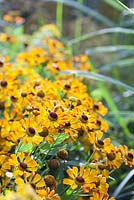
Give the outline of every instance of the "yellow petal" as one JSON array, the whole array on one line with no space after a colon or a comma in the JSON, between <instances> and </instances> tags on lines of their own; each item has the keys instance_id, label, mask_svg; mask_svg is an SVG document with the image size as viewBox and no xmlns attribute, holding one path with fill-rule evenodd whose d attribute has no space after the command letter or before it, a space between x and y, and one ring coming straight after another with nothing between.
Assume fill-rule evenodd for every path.
<instances>
[{"instance_id":1,"label":"yellow petal","mask_svg":"<svg viewBox=\"0 0 134 200\"><path fill-rule=\"evenodd\" d=\"M70 185L72 185L74 182L75 181L67 178L64 178L63 180L63 184Z\"/></svg>"},{"instance_id":2,"label":"yellow petal","mask_svg":"<svg viewBox=\"0 0 134 200\"><path fill-rule=\"evenodd\" d=\"M34 177L32 182L35 183L37 183L41 178L42 177L38 174L37 173Z\"/></svg>"},{"instance_id":3,"label":"yellow petal","mask_svg":"<svg viewBox=\"0 0 134 200\"><path fill-rule=\"evenodd\" d=\"M45 181L42 180L40 181L36 184L36 187L44 187L45 185Z\"/></svg>"}]
</instances>

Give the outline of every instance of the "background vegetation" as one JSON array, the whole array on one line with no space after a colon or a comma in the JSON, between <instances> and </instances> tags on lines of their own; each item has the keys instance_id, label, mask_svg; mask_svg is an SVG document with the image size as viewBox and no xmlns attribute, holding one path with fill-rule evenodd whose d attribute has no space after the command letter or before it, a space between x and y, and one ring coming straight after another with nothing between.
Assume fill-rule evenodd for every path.
<instances>
[{"instance_id":1,"label":"background vegetation","mask_svg":"<svg viewBox=\"0 0 134 200\"><path fill-rule=\"evenodd\" d=\"M133 101L134 89L134 78L133 80L134 69L133 65L134 61L134 11L127 6L128 1L108 0L99 1L69 0L41 0L37 2L30 0L25 2L20 0L16 1L13 0L9 1L0 1L0 9L1 13L0 26L1 31L4 30L9 33L21 38L19 42L14 44L2 43L0 46L0 51L6 55L7 51L12 60L20 49L21 43L26 34L31 34L35 35L38 28L45 23L56 23L59 29L62 33L62 40L66 45L69 52L73 55L85 54L88 55L92 64L93 73L86 73L80 74L76 71L72 72L77 75L85 77L85 81L89 90L94 98L101 100L108 107L109 111L106 117L107 121L109 122L110 128L108 132L109 136L112 140L113 144L117 145L125 143L130 148L134 148L134 105ZM111 188L110 193L118 199L134 199L134 192L133 188L134 184L134 170L128 173L128 169L125 167L117 171L112 173L112 177L119 177L110 181ZM25 20L24 24L11 24L3 20L3 15L11 10L16 10Z\"/></svg>"}]
</instances>

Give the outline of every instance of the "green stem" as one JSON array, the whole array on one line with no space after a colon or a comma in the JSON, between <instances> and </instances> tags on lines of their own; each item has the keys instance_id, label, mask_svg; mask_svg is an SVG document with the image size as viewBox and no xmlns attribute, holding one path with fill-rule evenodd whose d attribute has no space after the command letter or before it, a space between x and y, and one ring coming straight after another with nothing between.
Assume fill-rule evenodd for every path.
<instances>
[{"instance_id":1,"label":"green stem","mask_svg":"<svg viewBox=\"0 0 134 200\"><path fill-rule=\"evenodd\" d=\"M60 32L62 32L62 25L63 11L63 3L61 2L57 2L56 15L56 21L57 27L58 27Z\"/></svg>"}]
</instances>

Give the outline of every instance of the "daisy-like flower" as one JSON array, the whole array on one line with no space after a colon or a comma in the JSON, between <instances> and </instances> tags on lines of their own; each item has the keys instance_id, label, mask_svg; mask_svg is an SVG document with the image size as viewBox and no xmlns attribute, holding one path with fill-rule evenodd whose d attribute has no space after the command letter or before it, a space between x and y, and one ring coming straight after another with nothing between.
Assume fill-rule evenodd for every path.
<instances>
[{"instance_id":1,"label":"daisy-like flower","mask_svg":"<svg viewBox=\"0 0 134 200\"><path fill-rule=\"evenodd\" d=\"M123 161L121 154L118 150L118 148L113 146L114 145L110 145L109 148L104 149L103 153L102 154L103 159L104 163L104 165L108 166L110 169L117 169L122 165Z\"/></svg>"},{"instance_id":2,"label":"daisy-like flower","mask_svg":"<svg viewBox=\"0 0 134 200\"><path fill-rule=\"evenodd\" d=\"M59 107L58 109L56 106L52 105L54 106L52 106L51 102L44 105L46 106L46 110L43 106L40 110L40 115L38 117L41 121L41 122L45 128L46 127L49 131L50 129L51 133L55 134L56 133L57 135L57 130L61 128L65 124L67 117L67 116L66 112ZM52 131L53 129L53 133Z\"/></svg>"},{"instance_id":3,"label":"daisy-like flower","mask_svg":"<svg viewBox=\"0 0 134 200\"><path fill-rule=\"evenodd\" d=\"M56 81L54 85L66 95L66 98L73 97L77 98L78 99L83 99L88 97L88 94L86 92L86 88L84 84L80 81L77 79L73 79L72 78L65 80L61 80L61 79Z\"/></svg>"},{"instance_id":4,"label":"daisy-like flower","mask_svg":"<svg viewBox=\"0 0 134 200\"><path fill-rule=\"evenodd\" d=\"M30 172L35 172L37 169L38 165L35 160L30 157L31 156L26 156L24 152L18 152L17 156L16 154L11 154L9 161L9 164L12 168L14 177L21 176L23 175L25 171Z\"/></svg>"},{"instance_id":5,"label":"daisy-like flower","mask_svg":"<svg viewBox=\"0 0 134 200\"><path fill-rule=\"evenodd\" d=\"M26 144L30 142L35 146L39 144L43 141L43 137L41 137L38 133L42 131L42 127L38 122L37 120L36 122L36 118L32 117L27 118L21 119L19 123L20 123L22 132L26 134L25 135L22 140L23 140L23 143Z\"/></svg>"},{"instance_id":6,"label":"daisy-like flower","mask_svg":"<svg viewBox=\"0 0 134 200\"><path fill-rule=\"evenodd\" d=\"M80 166L80 170L78 170L78 168L74 166L73 168L67 169L67 173L69 177L70 178L64 178L63 180L63 184L69 185L71 188L72 189L74 190L79 187L83 189L82 190L86 192L88 191L88 192L94 188L96 188L97 178L97 173L98 173L97 171L92 169L87 169L83 167L85 166Z\"/></svg>"},{"instance_id":7,"label":"daisy-like flower","mask_svg":"<svg viewBox=\"0 0 134 200\"><path fill-rule=\"evenodd\" d=\"M109 198L109 196L106 192L106 194L104 194L98 191L97 192L93 192L93 196L88 198L90 199L88 200L115 200L113 197Z\"/></svg>"},{"instance_id":8,"label":"daisy-like flower","mask_svg":"<svg viewBox=\"0 0 134 200\"><path fill-rule=\"evenodd\" d=\"M43 199L44 200L61 200L60 196L54 191L56 190L50 190L49 186L47 189L46 187L45 193Z\"/></svg>"},{"instance_id":9,"label":"daisy-like flower","mask_svg":"<svg viewBox=\"0 0 134 200\"><path fill-rule=\"evenodd\" d=\"M121 152L123 161L125 164L125 165L129 165L127 166L134 168L134 150L133 149L129 150L127 149L129 148L125 145L121 146L121 144L118 148L118 151Z\"/></svg>"},{"instance_id":10,"label":"daisy-like flower","mask_svg":"<svg viewBox=\"0 0 134 200\"><path fill-rule=\"evenodd\" d=\"M41 174L36 174L33 172L31 173L25 173L24 172L23 177L18 177L15 179L15 183L19 186L23 185L22 186L26 183L26 184L30 184L31 186L36 192L40 197L44 197L46 193L45 188L46 185L45 182L40 175Z\"/></svg>"},{"instance_id":11,"label":"daisy-like flower","mask_svg":"<svg viewBox=\"0 0 134 200\"><path fill-rule=\"evenodd\" d=\"M93 110L98 113L102 115L103 116L105 116L108 111L106 107L101 103L103 102L94 102L93 106Z\"/></svg>"}]
</instances>

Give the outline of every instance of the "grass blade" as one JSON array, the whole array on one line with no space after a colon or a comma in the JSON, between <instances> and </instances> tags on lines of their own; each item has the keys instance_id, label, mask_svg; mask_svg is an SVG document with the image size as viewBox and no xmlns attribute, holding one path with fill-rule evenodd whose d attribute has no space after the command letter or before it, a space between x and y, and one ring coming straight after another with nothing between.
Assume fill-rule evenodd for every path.
<instances>
[{"instance_id":1,"label":"grass blade","mask_svg":"<svg viewBox=\"0 0 134 200\"><path fill-rule=\"evenodd\" d=\"M115 28L108 28L97 31L92 32L87 34L85 34L80 37L78 37L69 41L68 44L69 45L77 44L78 43L85 40L90 39L94 37L106 34L112 33L116 33L129 34L134 34L134 30L132 29L117 27Z\"/></svg>"},{"instance_id":2,"label":"grass blade","mask_svg":"<svg viewBox=\"0 0 134 200\"><path fill-rule=\"evenodd\" d=\"M103 82L101 82L97 85L99 85L100 90L103 95L103 96L109 107L111 111L111 112L118 113L119 113L118 109L116 105L112 99L112 97L110 93ZM124 122L124 118L122 118L120 114L116 115L115 116L115 117L120 126L123 130L125 135L128 136L130 134L129 130Z\"/></svg>"},{"instance_id":3,"label":"grass blade","mask_svg":"<svg viewBox=\"0 0 134 200\"><path fill-rule=\"evenodd\" d=\"M117 10L122 12L124 9L119 3L114 0L104 0L104 2L108 4Z\"/></svg>"},{"instance_id":4,"label":"grass blade","mask_svg":"<svg viewBox=\"0 0 134 200\"><path fill-rule=\"evenodd\" d=\"M134 51L134 45L117 45L115 46L106 46L91 48L88 49L84 52L88 55L90 55L98 53L105 53L116 52L125 50L130 51L128 52Z\"/></svg>"},{"instance_id":5,"label":"grass blade","mask_svg":"<svg viewBox=\"0 0 134 200\"><path fill-rule=\"evenodd\" d=\"M114 62L107 64L103 66L100 66L99 69L101 72L105 72L111 70L111 68L117 67L115 68L120 67L121 68L125 67L132 66L134 62L134 58L128 58L126 59L118 60Z\"/></svg>"},{"instance_id":6,"label":"grass blade","mask_svg":"<svg viewBox=\"0 0 134 200\"><path fill-rule=\"evenodd\" d=\"M86 78L100 81L107 82L123 87L125 89L130 91L134 93L134 88L124 83L110 77L103 75L91 72L86 72L79 70L66 70L68 71L63 71L60 73L67 74L73 74L79 76L81 76Z\"/></svg>"},{"instance_id":7,"label":"grass blade","mask_svg":"<svg viewBox=\"0 0 134 200\"><path fill-rule=\"evenodd\" d=\"M68 6L70 6L74 8L79 10L85 14L94 18L100 22L108 26L108 27L112 27L115 26L115 23L106 17L102 15L98 12L97 12L94 10L88 7L83 5L80 3L73 0L42 0L42 2L60 2Z\"/></svg>"},{"instance_id":8,"label":"grass blade","mask_svg":"<svg viewBox=\"0 0 134 200\"><path fill-rule=\"evenodd\" d=\"M134 112L132 111L119 111L117 112L109 112L110 117L111 116L115 115L119 115L123 117L124 118L130 118L130 119L134 118Z\"/></svg>"},{"instance_id":9,"label":"grass blade","mask_svg":"<svg viewBox=\"0 0 134 200\"><path fill-rule=\"evenodd\" d=\"M120 6L126 10L128 10L130 14L134 14L134 11L133 10L129 8L124 4L120 1L119 0L115 0Z\"/></svg>"},{"instance_id":10,"label":"grass blade","mask_svg":"<svg viewBox=\"0 0 134 200\"><path fill-rule=\"evenodd\" d=\"M123 180L120 184L116 189L112 196L116 198L116 196L117 198L119 194L124 187L127 183L132 177L133 175L134 177L134 169L132 170L131 170L124 180Z\"/></svg>"}]
</instances>

